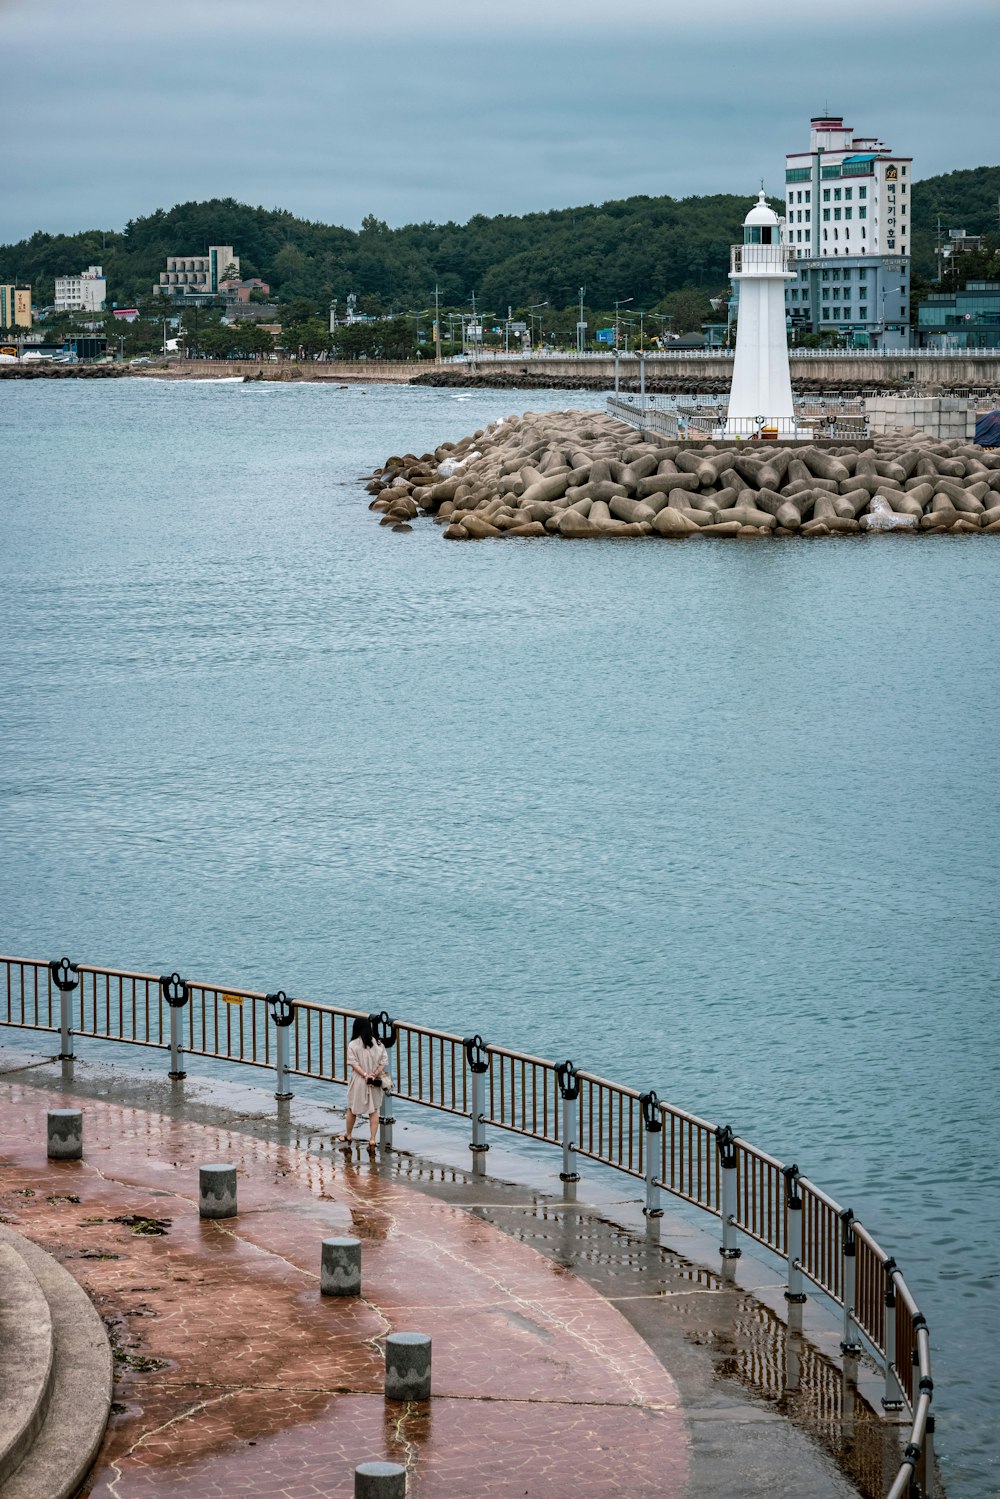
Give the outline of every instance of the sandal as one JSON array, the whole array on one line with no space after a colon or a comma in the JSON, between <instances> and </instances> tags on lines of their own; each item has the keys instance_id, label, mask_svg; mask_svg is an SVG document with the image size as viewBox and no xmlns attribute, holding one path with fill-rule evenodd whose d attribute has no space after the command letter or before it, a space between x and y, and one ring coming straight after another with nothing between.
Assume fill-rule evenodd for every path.
<instances>
[{"instance_id":1,"label":"sandal","mask_svg":"<svg viewBox=\"0 0 1000 1499\"><path fill-rule=\"evenodd\" d=\"M350 1147L354 1144L352 1136L345 1134L333 1137L333 1143L340 1144L345 1144Z\"/></svg>"}]
</instances>

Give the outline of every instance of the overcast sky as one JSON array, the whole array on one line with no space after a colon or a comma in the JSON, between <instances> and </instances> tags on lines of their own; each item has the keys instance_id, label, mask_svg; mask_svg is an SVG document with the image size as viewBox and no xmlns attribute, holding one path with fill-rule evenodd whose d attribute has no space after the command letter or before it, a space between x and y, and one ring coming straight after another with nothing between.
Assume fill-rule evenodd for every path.
<instances>
[{"instance_id":1,"label":"overcast sky","mask_svg":"<svg viewBox=\"0 0 1000 1499\"><path fill-rule=\"evenodd\" d=\"M0 191L0 241L14 241L40 228L50 232L122 227L128 219L181 201L226 196L353 228L370 212L394 225L568 206L637 194L753 193L763 176L768 192L783 197L783 154L807 145L809 115L828 109L915 159L915 177L996 162L1000 156L997 0L841 0L833 7L792 0L521 0L67 0L0 0L2 187Z\"/></svg>"}]
</instances>

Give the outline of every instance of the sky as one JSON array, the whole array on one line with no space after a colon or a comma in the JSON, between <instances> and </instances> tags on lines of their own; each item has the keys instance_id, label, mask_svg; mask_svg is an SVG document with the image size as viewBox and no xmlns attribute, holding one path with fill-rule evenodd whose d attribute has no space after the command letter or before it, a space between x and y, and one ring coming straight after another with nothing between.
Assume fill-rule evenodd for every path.
<instances>
[{"instance_id":1,"label":"sky","mask_svg":"<svg viewBox=\"0 0 1000 1499\"><path fill-rule=\"evenodd\" d=\"M226 196L355 229L369 212L396 225L571 206L640 194L755 193L762 178L770 195L783 196L784 155L807 145L809 116L827 109L914 159L915 178L1000 160L1000 91L995 78L1000 16L997 0L840 0L834 8L787 0L688 0L420 0L0 0L0 54L4 83L0 104L0 242L13 242L37 230L121 229L128 220L178 202Z\"/></svg>"}]
</instances>

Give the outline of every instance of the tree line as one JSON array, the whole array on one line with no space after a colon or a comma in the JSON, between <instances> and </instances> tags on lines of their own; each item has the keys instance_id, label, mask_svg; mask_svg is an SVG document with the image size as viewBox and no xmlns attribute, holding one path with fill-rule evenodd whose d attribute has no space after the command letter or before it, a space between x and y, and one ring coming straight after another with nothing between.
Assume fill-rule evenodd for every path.
<instances>
[{"instance_id":1,"label":"tree line","mask_svg":"<svg viewBox=\"0 0 1000 1499\"><path fill-rule=\"evenodd\" d=\"M687 332L712 313L707 298L728 293L729 246L739 240L750 197L718 194L680 199L645 196L527 215L474 216L466 224L412 224L395 229L371 214L358 231L306 221L283 210L247 206L229 198L183 204L129 221L123 231L93 230L74 235L35 234L16 244L0 246L0 282L31 282L37 306L52 303L55 275L75 273L91 262L104 266L111 301L156 310L151 291L169 255L204 253L209 244L231 244L240 258L242 277L262 277L280 308L297 301L309 301L323 320L334 298L343 312L349 292L355 294L360 313L427 319L437 286L440 307L468 309L474 292L485 321L492 322L542 306L545 332L562 336L576 309L581 285L591 333L624 298L630 316L641 310L669 317L673 332ZM958 171L914 183L911 210L914 277L933 275L936 222L980 234L997 230L1000 166Z\"/></svg>"}]
</instances>

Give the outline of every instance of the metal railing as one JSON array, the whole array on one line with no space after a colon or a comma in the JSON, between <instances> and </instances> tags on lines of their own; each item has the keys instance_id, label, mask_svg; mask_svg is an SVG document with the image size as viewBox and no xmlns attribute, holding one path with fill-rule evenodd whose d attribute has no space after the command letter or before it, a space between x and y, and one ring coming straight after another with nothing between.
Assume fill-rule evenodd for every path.
<instances>
[{"instance_id":1,"label":"metal railing","mask_svg":"<svg viewBox=\"0 0 1000 1499\"><path fill-rule=\"evenodd\" d=\"M855 440L866 439L870 432L869 419L862 411L846 412L823 408L821 403L813 403L805 412L797 408L795 417L778 417L728 418L723 405L702 413L680 408L671 410L657 404L654 396L617 394L606 397L607 413L641 431L648 431L673 441L708 438L723 439L808 441L819 438Z\"/></svg>"},{"instance_id":2,"label":"metal railing","mask_svg":"<svg viewBox=\"0 0 1000 1499\"><path fill-rule=\"evenodd\" d=\"M607 397L607 409L609 414L638 428L654 432L669 439L675 440L681 435L679 418L676 412L656 404L654 397L646 396L611 395Z\"/></svg>"},{"instance_id":3,"label":"metal railing","mask_svg":"<svg viewBox=\"0 0 1000 1499\"><path fill-rule=\"evenodd\" d=\"M573 1067L435 1029L392 1019L384 1011L368 1018L389 1051L395 1086L391 1097L468 1120L474 1171L483 1171L487 1126L561 1148L566 1192L578 1179L577 1164L585 1158L644 1182L646 1222L652 1226L662 1216L661 1191L693 1205L720 1220L723 1262L740 1257L740 1234L786 1261L790 1323L811 1284L841 1311L845 1367L867 1353L883 1374L885 1410L909 1412L909 1441L887 1499L928 1499L933 1481L933 1388L928 1327L897 1265L852 1214L797 1171L733 1133L676 1106ZM289 1075L346 1085L349 1030L362 1011L228 986L68 962L0 956L0 1025L60 1035L58 1059L71 1068L77 1036L170 1050L170 1077L182 1079L185 1055L201 1055L275 1071L277 1100L287 1101ZM391 1149L393 1120L383 1105L382 1144Z\"/></svg>"},{"instance_id":4,"label":"metal railing","mask_svg":"<svg viewBox=\"0 0 1000 1499\"><path fill-rule=\"evenodd\" d=\"M795 259L795 249L790 245L781 243L773 244L762 244L744 243L731 245L730 264L730 275L737 275L759 272L765 275L790 271L791 264Z\"/></svg>"},{"instance_id":5,"label":"metal railing","mask_svg":"<svg viewBox=\"0 0 1000 1499\"><path fill-rule=\"evenodd\" d=\"M938 350L922 348L902 349L875 347L841 348L809 348L793 346L787 349L791 360L874 360L886 364L931 361L988 363L995 367L1000 363L1000 350ZM545 364L554 361L591 362L604 363L615 359L615 351L610 346L606 351L548 350L533 350L527 353L480 348L473 359L468 355L453 355L441 360L445 364L496 363ZM684 362L690 360L716 360L732 363L734 350L722 347L694 348L645 350L641 356L651 363ZM641 354L636 350L618 350L618 357L623 364L629 361L638 362Z\"/></svg>"}]
</instances>

